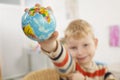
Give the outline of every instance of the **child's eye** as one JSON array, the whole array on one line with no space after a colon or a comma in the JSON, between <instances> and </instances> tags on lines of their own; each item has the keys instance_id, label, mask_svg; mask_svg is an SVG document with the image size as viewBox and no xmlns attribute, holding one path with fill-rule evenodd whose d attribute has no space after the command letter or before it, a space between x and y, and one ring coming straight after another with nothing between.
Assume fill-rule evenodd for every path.
<instances>
[{"instance_id":1,"label":"child's eye","mask_svg":"<svg viewBox=\"0 0 120 80\"><path fill-rule=\"evenodd\" d=\"M77 49L77 47L70 47L70 49Z\"/></svg>"},{"instance_id":2,"label":"child's eye","mask_svg":"<svg viewBox=\"0 0 120 80\"><path fill-rule=\"evenodd\" d=\"M82 46L86 47L90 44L85 44Z\"/></svg>"}]
</instances>

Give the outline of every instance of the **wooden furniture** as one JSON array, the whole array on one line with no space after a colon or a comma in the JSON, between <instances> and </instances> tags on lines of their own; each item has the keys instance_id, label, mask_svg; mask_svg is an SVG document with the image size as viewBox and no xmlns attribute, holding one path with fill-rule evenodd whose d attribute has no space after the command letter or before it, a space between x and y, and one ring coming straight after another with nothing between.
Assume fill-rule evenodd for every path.
<instances>
[{"instance_id":1,"label":"wooden furniture","mask_svg":"<svg viewBox=\"0 0 120 80\"><path fill-rule=\"evenodd\" d=\"M24 77L23 80L60 80L60 76L55 69L49 69L51 68L47 69L44 69L36 71L31 72Z\"/></svg>"}]
</instances>

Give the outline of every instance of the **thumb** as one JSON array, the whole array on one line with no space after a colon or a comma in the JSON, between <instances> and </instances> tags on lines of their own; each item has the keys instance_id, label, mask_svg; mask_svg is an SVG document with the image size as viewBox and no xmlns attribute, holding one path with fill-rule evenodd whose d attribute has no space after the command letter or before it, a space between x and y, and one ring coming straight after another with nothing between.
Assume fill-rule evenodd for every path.
<instances>
[{"instance_id":1,"label":"thumb","mask_svg":"<svg viewBox=\"0 0 120 80\"><path fill-rule=\"evenodd\" d=\"M51 40L56 39L57 39L58 35L59 35L57 31L55 31L51 36L49 39Z\"/></svg>"}]
</instances>

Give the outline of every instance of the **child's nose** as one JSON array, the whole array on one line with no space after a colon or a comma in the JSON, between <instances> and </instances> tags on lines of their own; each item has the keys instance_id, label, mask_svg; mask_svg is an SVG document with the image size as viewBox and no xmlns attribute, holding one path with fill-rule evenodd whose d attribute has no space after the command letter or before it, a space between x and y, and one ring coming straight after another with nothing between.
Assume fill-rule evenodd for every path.
<instances>
[{"instance_id":1,"label":"child's nose","mask_svg":"<svg viewBox=\"0 0 120 80\"><path fill-rule=\"evenodd\" d=\"M84 52L82 50L78 50L77 53L77 55L80 55Z\"/></svg>"}]
</instances>

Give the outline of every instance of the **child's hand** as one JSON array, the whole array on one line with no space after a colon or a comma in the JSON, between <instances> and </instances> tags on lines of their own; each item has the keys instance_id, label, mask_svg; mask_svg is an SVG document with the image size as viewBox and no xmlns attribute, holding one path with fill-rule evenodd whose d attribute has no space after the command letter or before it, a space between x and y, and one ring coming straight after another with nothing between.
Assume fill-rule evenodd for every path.
<instances>
[{"instance_id":1,"label":"child's hand","mask_svg":"<svg viewBox=\"0 0 120 80\"><path fill-rule=\"evenodd\" d=\"M47 51L48 52L52 52L56 50L57 46L57 42L56 41L58 36L58 32L56 31L55 31L50 38L44 41L40 42L38 42L43 50Z\"/></svg>"},{"instance_id":2,"label":"child's hand","mask_svg":"<svg viewBox=\"0 0 120 80\"><path fill-rule=\"evenodd\" d=\"M73 73L71 73L68 78L70 79L68 80L85 80L85 78L81 73L77 72Z\"/></svg>"}]
</instances>

